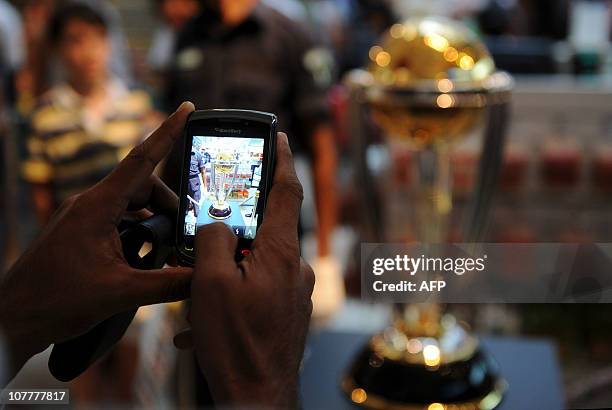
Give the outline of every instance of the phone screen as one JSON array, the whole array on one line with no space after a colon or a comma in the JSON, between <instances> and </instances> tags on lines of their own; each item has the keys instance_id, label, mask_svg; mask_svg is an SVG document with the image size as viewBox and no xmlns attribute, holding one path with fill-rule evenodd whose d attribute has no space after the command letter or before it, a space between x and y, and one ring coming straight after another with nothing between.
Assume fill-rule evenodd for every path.
<instances>
[{"instance_id":1,"label":"phone screen","mask_svg":"<svg viewBox=\"0 0 612 410\"><path fill-rule=\"evenodd\" d=\"M187 206L185 212L184 234L190 236L195 235L198 228L204 225L220 221L228 225L239 238L255 239L258 223L258 203L260 199L260 185L262 178L265 139L261 138L229 137L194 135L192 139L189 172L186 193Z\"/></svg>"},{"instance_id":2,"label":"phone screen","mask_svg":"<svg viewBox=\"0 0 612 410\"><path fill-rule=\"evenodd\" d=\"M179 259L185 264L193 264L195 256L195 237L199 229L208 224L219 222L226 224L238 238L236 258L245 256L257 234L257 229L261 225L273 173L276 135L276 117L269 113L240 110L207 110L194 112L186 124L182 168L180 203L176 232L176 243Z\"/></svg>"}]
</instances>

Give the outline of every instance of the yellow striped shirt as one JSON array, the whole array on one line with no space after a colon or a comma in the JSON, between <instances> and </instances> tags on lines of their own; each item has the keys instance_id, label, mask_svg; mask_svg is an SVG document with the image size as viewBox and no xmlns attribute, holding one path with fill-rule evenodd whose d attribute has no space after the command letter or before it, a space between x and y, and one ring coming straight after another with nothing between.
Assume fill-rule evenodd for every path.
<instances>
[{"instance_id":1,"label":"yellow striped shirt","mask_svg":"<svg viewBox=\"0 0 612 410\"><path fill-rule=\"evenodd\" d=\"M50 184L57 204L73 194L87 189L108 174L133 146L143 139L151 129L146 120L152 113L151 100L145 92L128 90L120 81L113 79L106 86L106 102L103 113L93 116L85 107L84 100L67 84L58 85L44 95L30 118L31 135L27 143L29 155L22 168L24 178L33 184Z\"/></svg>"}]
</instances>

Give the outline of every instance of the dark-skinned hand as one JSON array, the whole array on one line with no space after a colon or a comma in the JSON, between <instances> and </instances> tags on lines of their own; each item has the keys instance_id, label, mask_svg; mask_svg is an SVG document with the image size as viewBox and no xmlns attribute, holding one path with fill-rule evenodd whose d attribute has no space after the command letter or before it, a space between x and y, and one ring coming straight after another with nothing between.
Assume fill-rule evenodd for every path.
<instances>
[{"instance_id":1,"label":"dark-skinned hand","mask_svg":"<svg viewBox=\"0 0 612 410\"><path fill-rule=\"evenodd\" d=\"M225 224L217 223L199 228L196 240L196 262L192 284L192 305L187 318L193 328L174 337L177 347L194 347L200 367L207 380L216 404L234 407L249 406L280 408L293 408L297 406L298 373L312 309L311 296L314 284L313 272L300 256L297 228L302 196L302 188L296 176L292 158L286 135L279 133L275 174L266 209L265 217L249 254L238 264L234 260L237 238Z\"/></svg>"},{"instance_id":2,"label":"dark-skinned hand","mask_svg":"<svg viewBox=\"0 0 612 410\"><path fill-rule=\"evenodd\" d=\"M0 282L0 329L12 361L12 371L8 376L13 376L31 356L45 349L50 345L83 334L98 323L115 314L145 305L184 299L189 296L192 269L183 268L169 268L151 271L141 271L128 266L123 255L117 226L126 212L148 207L155 211L171 211L176 209L177 198L153 173L156 166L169 152L183 130L187 117L195 109L192 103L183 103L148 139L133 149L111 174L90 189L66 201L55 214L51 221L34 243L22 256Z\"/></svg>"}]
</instances>

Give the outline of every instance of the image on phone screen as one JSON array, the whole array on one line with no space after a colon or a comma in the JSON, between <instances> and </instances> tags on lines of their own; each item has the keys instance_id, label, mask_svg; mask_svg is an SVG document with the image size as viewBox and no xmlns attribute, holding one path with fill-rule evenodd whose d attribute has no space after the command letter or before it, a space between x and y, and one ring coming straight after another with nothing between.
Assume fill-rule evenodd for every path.
<instances>
[{"instance_id":1,"label":"image on phone screen","mask_svg":"<svg viewBox=\"0 0 612 410\"><path fill-rule=\"evenodd\" d=\"M264 139L260 138L197 136L193 136L192 140L190 164L186 193L187 205L185 212L184 235L194 235L200 226L216 222L222 222L228 225L239 238L254 239L256 234L258 218L257 214L264 155Z\"/></svg>"}]
</instances>

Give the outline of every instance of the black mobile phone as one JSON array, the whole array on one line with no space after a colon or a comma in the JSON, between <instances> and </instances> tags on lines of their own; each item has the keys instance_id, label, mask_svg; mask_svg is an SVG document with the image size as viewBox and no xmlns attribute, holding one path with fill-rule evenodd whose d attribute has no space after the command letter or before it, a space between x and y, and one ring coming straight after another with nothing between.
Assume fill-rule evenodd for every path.
<instances>
[{"instance_id":1,"label":"black mobile phone","mask_svg":"<svg viewBox=\"0 0 612 410\"><path fill-rule=\"evenodd\" d=\"M195 258L195 235L201 226L216 222L223 222L231 228L239 239L236 254L237 261L247 255L263 218L269 190L271 186L275 162L277 118L274 114L256 111L227 109L198 110L191 114L185 127L183 159L181 176L179 212L176 227L177 256L183 264L193 265Z\"/></svg>"}]
</instances>

